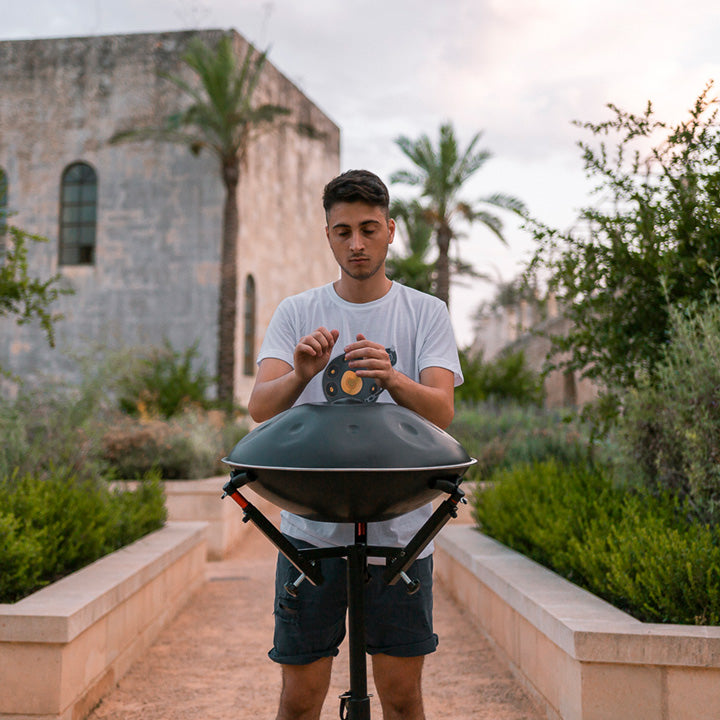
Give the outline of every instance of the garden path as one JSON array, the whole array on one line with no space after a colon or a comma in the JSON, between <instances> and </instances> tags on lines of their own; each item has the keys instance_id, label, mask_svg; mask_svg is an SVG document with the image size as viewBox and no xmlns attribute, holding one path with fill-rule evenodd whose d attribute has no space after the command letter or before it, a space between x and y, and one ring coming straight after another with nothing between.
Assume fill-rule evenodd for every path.
<instances>
[{"instance_id":1,"label":"garden path","mask_svg":"<svg viewBox=\"0 0 720 720\"><path fill-rule=\"evenodd\" d=\"M229 559L208 564L208 580L147 651L94 710L87 720L271 720L275 715L280 685L280 668L266 657L272 637L272 603L275 549L249 522L237 552ZM425 711L429 720L541 720L544 716L492 649L464 609L456 604L438 581L435 594L435 626L441 642L438 651L427 657L424 674ZM322 720L338 718L339 695L349 687L346 642L334 664L332 683L322 714ZM273 505L257 503L270 519L278 523L278 512ZM380 719L382 715L376 695L371 700L372 717ZM369 677L369 693L376 692Z\"/></svg>"}]
</instances>

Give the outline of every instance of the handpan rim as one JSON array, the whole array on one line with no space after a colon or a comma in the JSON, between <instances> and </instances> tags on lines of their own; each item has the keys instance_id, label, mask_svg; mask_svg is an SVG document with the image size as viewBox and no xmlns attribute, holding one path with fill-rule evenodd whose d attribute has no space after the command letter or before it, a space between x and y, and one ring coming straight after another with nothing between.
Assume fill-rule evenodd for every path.
<instances>
[{"instance_id":1,"label":"handpan rim","mask_svg":"<svg viewBox=\"0 0 720 720\"><path fill-rule=\"evenodd\" d=\"M448 471L466 469L478 461L474 458L466 462L448 465L393 467L378 468L374 467L340 467L334 468L312 467L298 467L255 465L230 461L229 457L224 457L221 462L233 467L251 470L274 470L288 472L336 473L340 474L351 473L396 473L412 471L419 473L425 471Z\"/></svg>"}]
</instances>

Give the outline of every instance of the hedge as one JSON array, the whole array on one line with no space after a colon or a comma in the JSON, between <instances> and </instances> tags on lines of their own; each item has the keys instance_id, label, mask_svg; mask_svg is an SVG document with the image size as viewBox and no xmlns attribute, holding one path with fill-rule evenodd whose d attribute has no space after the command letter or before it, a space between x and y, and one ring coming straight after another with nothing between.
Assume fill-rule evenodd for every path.
<instances>
[{"instance_id":1,"label":"hedge","mask_svg":"<svg viewBox=\"0 0 720 720\"><path fill-rule=\"evenodd\" d=\"M645 622L720 625L720 528L693 522L686 506L668 494L661 496L613 485L603 469L580 465L568 466L551 460L533 465L528 464L497 472L490 487L478 491L474 510L479 529L499 541L537 561Z\"/></svg>"},{"instance_id":2,"label":"hedge","mask_svg":"<svg viewBox=\"0 0 720 720\"><path fill-rule=\"evenodd\" d=\"M0 602L11 603L72 572L162 526L167 519L162 484L157 477L147 476L134 491L111 491L105 482L80 479L69 470L59 468L46 479L39 479L30 474L0 479Z\"/></svg>"}]
</instances>

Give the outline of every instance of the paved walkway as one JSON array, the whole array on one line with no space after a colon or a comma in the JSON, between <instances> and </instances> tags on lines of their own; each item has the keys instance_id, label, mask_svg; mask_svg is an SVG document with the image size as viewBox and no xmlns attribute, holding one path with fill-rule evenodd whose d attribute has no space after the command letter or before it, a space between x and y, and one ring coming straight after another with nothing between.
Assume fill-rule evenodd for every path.
<instances>
[{"instance_id":1,"label":"paved walkway","mask_svg":"<svg viewBox=\"0 0 720 720\"><path fill-rule=\"evenodd\" d=\"M150 648L92 713L89 720L273 720L280 686L280 668L266 657L272 637L272 593L276 550L249 522L241 544L233 558L208 565L208 580ZM543 716L498 658L465 611L452 600L439 583L435 587L435 625L441 644L426 660L423 680L427 720L542 720ZM322 714L322 720L338 719L338 696L349 688L346 643L334 664L332 684ZM376 697L372 697L372 718L380 720L382 714ZM263 511L277 524L277 513L272 506L263 506ZM369 677L369 693L375 692Z\"/></svg>"}]
</instances>

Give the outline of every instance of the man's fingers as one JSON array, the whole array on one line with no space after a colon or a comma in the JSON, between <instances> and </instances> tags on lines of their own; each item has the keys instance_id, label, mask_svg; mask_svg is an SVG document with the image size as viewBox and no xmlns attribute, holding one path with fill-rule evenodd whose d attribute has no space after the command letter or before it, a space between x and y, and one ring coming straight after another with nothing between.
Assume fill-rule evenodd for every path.
<instances>
[{"instance_id":1,"label":"man's fingers","mask_svg":"<svg viewBox=\"0 0 720 720\"><path fill-rule=\"evenodd\" d=\"M315 356L321 356L332 349L339 335L339 331L335 330L331 331L321 327L311 334L301 338L297 346L298 351Z\"/></svg>"}]
</instances>

